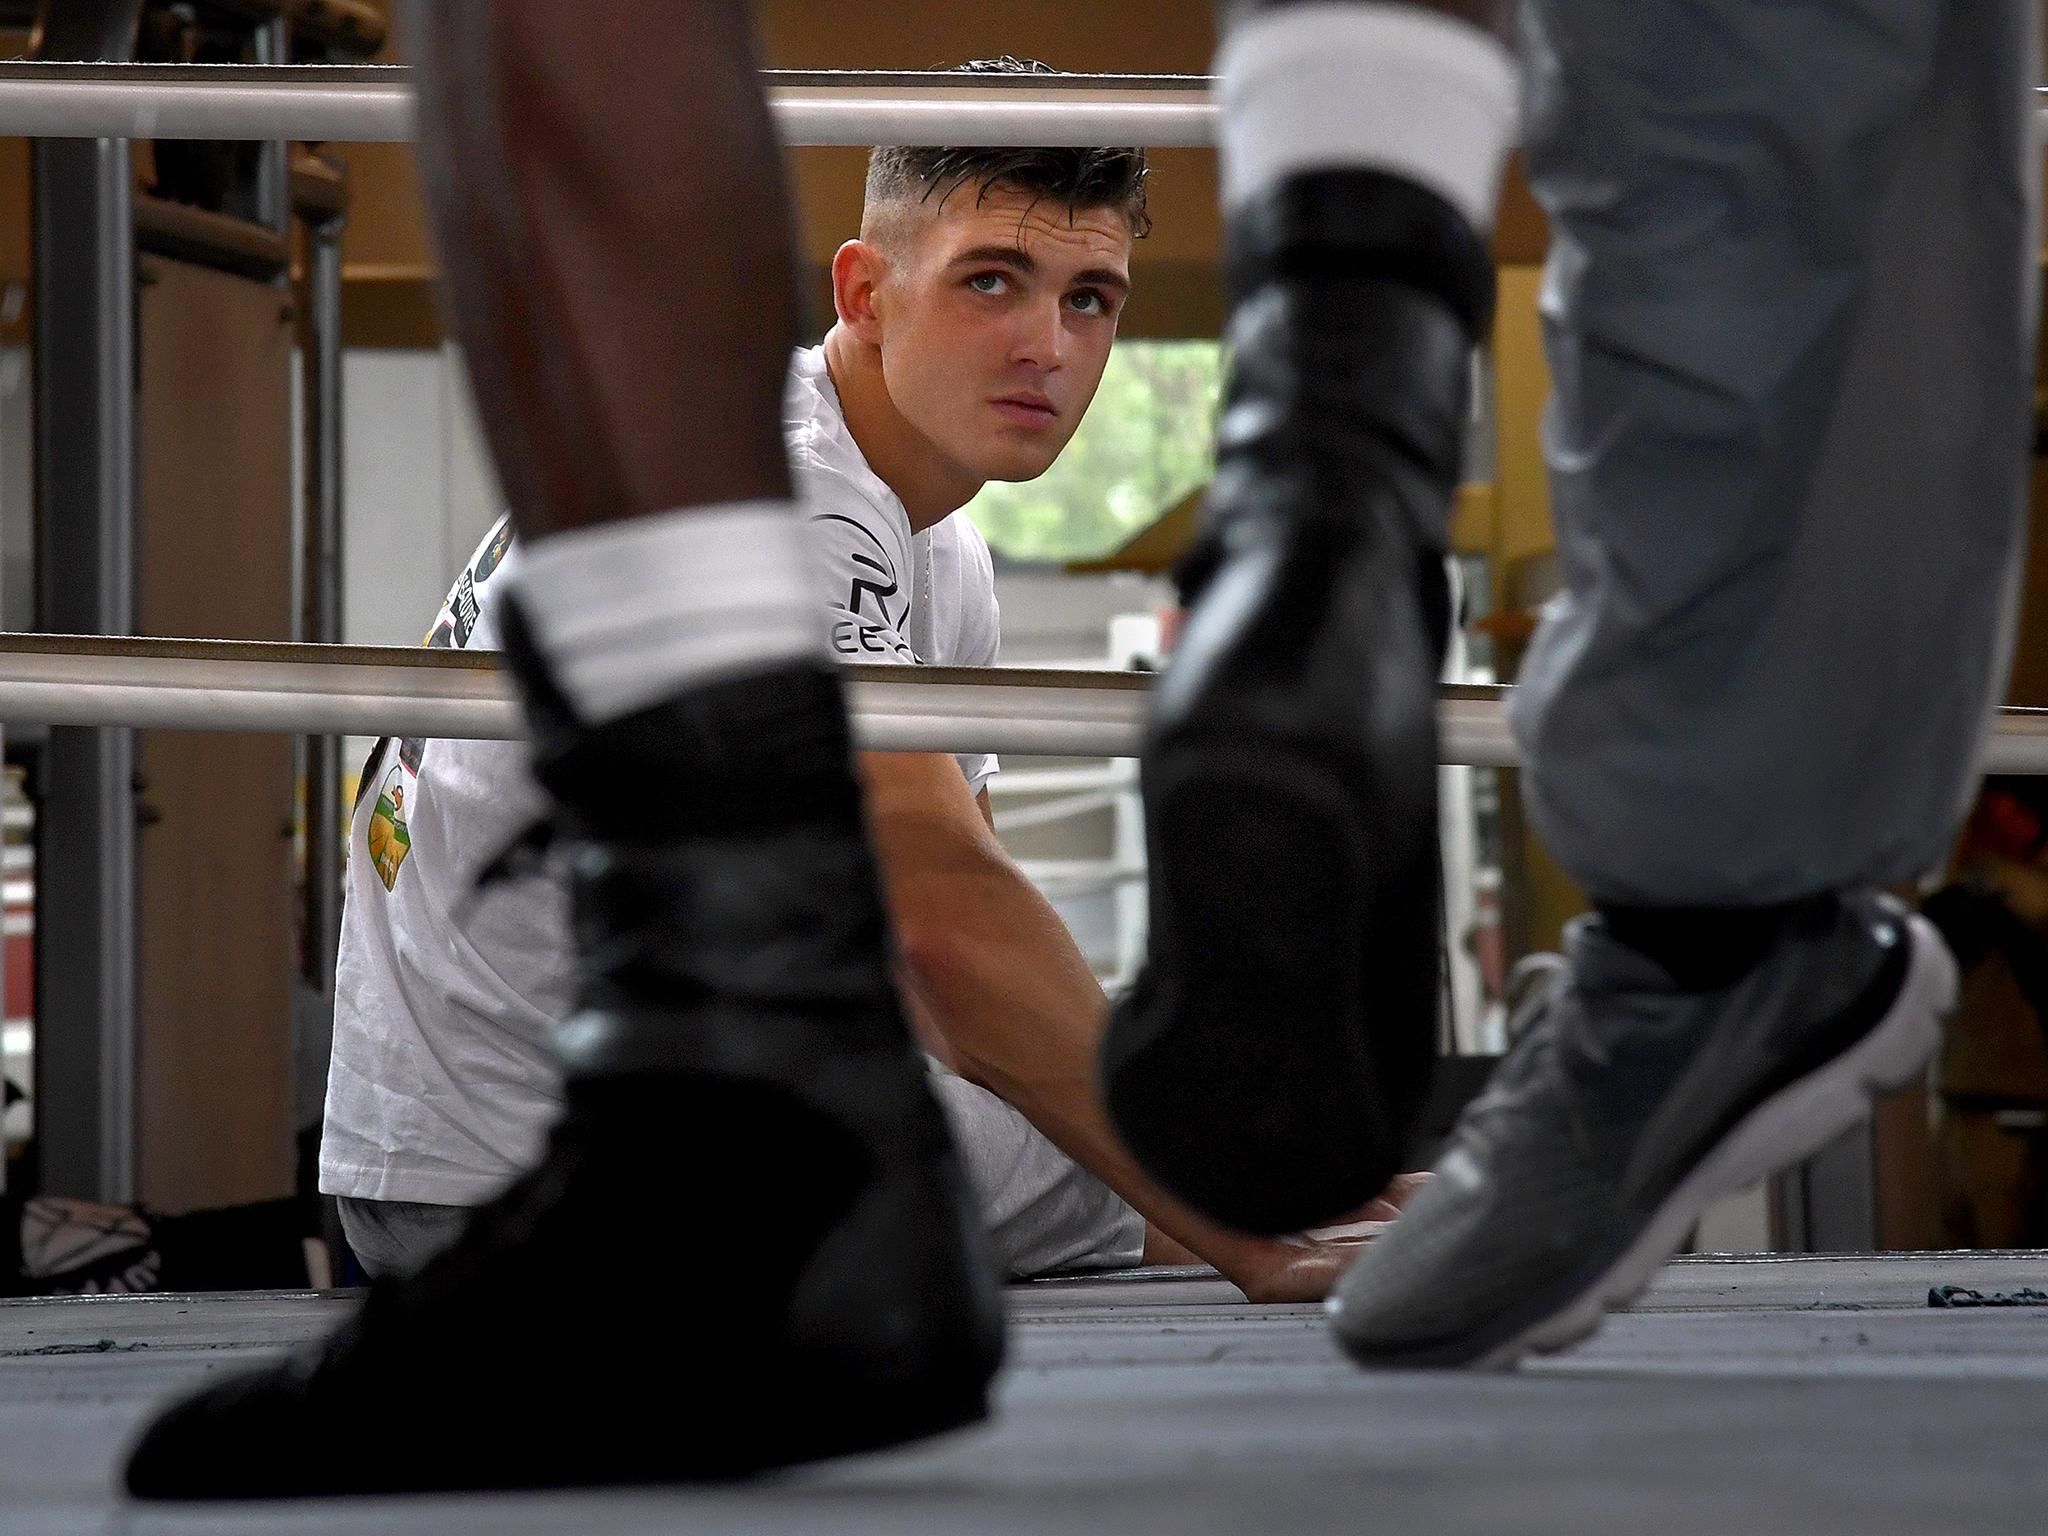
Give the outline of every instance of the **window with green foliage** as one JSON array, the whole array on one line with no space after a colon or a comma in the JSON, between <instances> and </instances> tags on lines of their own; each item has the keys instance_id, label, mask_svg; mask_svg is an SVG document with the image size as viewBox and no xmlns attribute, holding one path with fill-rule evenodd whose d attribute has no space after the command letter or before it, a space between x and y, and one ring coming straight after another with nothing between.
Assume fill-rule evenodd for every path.
<instances>
[{"instance_id":1,"label":"window with green foliage","mask_svg":"<svg viewBox=\"0 0 2048 1536\"><path fill-rule=\"evenodd\" d=\"M1129 340L1116 344L1090 411L1061 457L1044 476L1026 483L990 483L965 509L999 556L1012 560L1057 562L1098 558L1110 553L1208 480L1213 469L1215 420L1223 377L1219 344L1212 340L1167 341Z\"/></svg>"}]
</instances>

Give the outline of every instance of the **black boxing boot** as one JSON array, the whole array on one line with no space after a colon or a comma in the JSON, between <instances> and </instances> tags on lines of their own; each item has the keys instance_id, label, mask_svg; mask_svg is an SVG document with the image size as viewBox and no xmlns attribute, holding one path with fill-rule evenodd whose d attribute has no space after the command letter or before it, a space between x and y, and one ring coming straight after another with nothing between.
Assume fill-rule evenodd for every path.
<instances>
[{"instance_id":1,"label":"black boxing boot","mask_svg":"<svg viewBox=\"0 0 2048 1536\"><path fill-rule=\"evenodd\" d=\"M142 1498L229 1499L724 1479L925 1436L981 1419L1002 1346L1000 1302L977 1211L892 991L885 920L863 831L838 680L828 664L790 664L704 687L595 728L577 722L508 610L506 646L527 700L538 778L552 793L571 864L581 1010L561 1028L568 1103L538 1168L477 1214L459 1241L410 1280L374 1285L359 1315L310 1354L216 1385L175 1406L147 1429L127 1463L127 1488ZM650 1282L618 1284L621 1250Z\"/></svg>"},{"instance_id":2,"label":"black boxing boot","mask_svg":"<svg viewBox=\"0 0 2048 1536\"><path fill-rule=\"evenodd\" d=\"M1435 1063L1440 971L1436 695L1451 617L1446 566L1448 508L1458 481L1471 349L1490 321L1494 277L1488 250L1450 204L1412 183L1367 169L1294 176L1233 214L1228 231L1235 306L1227 336L1234 353L1202 535L1179 576L1187 618L1154 702L1142 761L1151 891L1151 960L1112 1018L1101 1061L1109 1108L1128 1146L1157 1181L1210 1215L1246 1231L1294 1231L1360 1208L1396 1173Z\"/></svg>"}]
</instances>

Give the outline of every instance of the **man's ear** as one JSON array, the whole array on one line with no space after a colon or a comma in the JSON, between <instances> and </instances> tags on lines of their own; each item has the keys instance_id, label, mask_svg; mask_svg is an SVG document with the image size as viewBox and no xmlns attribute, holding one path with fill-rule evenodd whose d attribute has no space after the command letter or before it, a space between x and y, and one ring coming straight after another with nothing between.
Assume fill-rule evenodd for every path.
<instances>
[{"instance_id":1,"label":"man's ear","mask_svg":"<svg viewBox=\"0 0 2048 1536\"><path fill-rule=\"evenodd\" d=\"M889 260L880 247L856 239L842 244L835 253L831 268L835 309L838 322L860 342L879 346L882 336L882 324L877 305L877 294L889 271Z\"/></svg>"}]
</instances>

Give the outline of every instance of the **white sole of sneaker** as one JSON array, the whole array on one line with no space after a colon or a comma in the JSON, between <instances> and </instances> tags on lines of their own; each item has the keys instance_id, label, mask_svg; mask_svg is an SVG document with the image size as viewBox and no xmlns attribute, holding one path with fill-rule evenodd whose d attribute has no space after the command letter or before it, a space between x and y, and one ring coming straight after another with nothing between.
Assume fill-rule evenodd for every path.
<instances>
[{"instance_id":1,"label":"white sole of sneaker","mask_svg":"<svg viewBox=\"0 0 2048 1536\"><path fill-rule=\"evenodd\" d=\"M1907 938L1912 950L1906 978L1891 1009L1855 1046L1759 1105L1732 1130L1664 1201L1634 1243L1594 1282L1565 1305L1473 1362L1471 1369L1507 1370L1528 1354L1563 1350L1596 1332L1608 1312L1631 1302L1679 1247L1707 1208L1721 1198L1742 1192L1781 1168L1818 1152L1866 1116L1872 1096L1904 1087L1925 1066L1940 1042L1942 1023L1955 1006L1958 980L1955 963L1932 925L1915 913L1907 917Z\"/></svg>"}]
</instances>

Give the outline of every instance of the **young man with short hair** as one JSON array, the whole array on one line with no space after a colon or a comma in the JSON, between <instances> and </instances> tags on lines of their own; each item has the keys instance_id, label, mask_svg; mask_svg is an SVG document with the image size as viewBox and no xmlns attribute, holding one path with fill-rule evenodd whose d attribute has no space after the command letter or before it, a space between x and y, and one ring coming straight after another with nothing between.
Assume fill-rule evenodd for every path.
<instances>
[{"instance_id":1,"label":"young man with short hair","mask_svg":"<svg viewBox=\"0 0 2048 1536\"><path fill-rule=\"evenodd\" d=\"M1132 151L890 149L873 154L861 235L834 257L836 324L821 345L795 354L785 406L785 432L819 558L817 595L833 652L853 662L986 666L997 659L998 619L989 551L971 522L951 515L989 479L1034 479L1064 447L1094 395L1128 285L1128 248L1146 226L1143 157ZM411 1273L459 1234L467 1214L533 1162L561 1103L549 1035L568 1010L572 975L564 884L538 868L475 885L478 870L545 813L516 743L400 740L372 754L354 829L321 1182L339 1200L348 1237L372 1275ZM1017 1277L1065 1267L1115 1267L1193 1247L1258 1296L1313 1297L1334 1278L1343 1248L1263 1243L1199 1223L1136 1180L1096 1111L1088 1064L1105 1003L1061 924L992 837L985 785L996 763L985 755L865 754L860 760L901 955L899 977L932 1052L960 1069L934 1080L1003 1267ZM502 520L455 583L428 643L495 646L497 599L523 556ZM1124 1196L1133 1196L1172 1233L1153 1231ZM699 1169L675 1172L679 1209Z\"/></svg>"}]
</instances>

